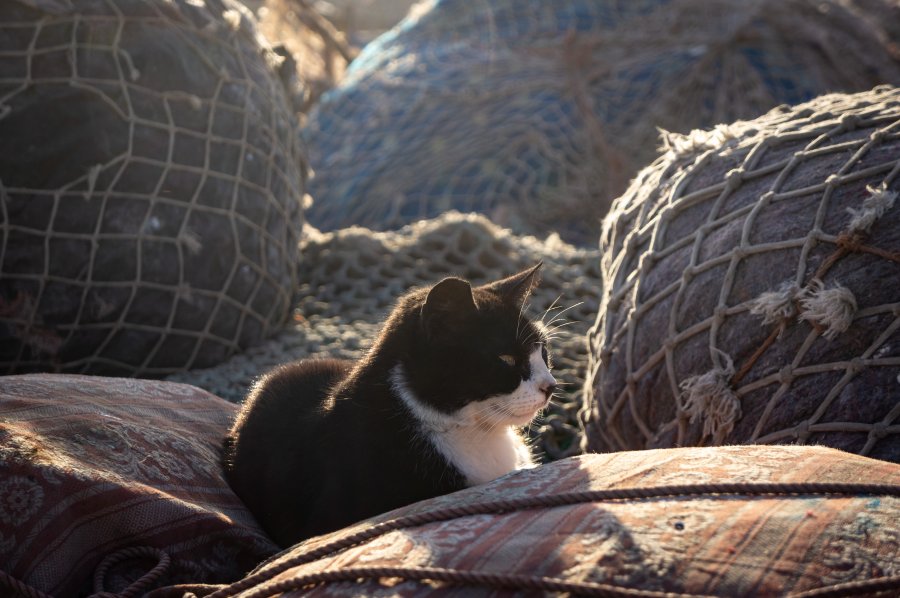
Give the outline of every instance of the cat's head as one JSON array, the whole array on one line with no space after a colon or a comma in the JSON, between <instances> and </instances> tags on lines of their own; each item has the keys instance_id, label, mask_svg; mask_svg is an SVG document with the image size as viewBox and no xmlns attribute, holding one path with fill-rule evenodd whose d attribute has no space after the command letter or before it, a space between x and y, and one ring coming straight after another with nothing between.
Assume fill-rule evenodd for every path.
<instances>
[{"instance_id":1,"label":"cat's head","mask_svg":"<svg viewBox=\"0 0 900 598\"><path fill-rule=\"evenodd\" d=\"M504 425L525 425L549 403L557 382L551 374L546 332L542 324L527 317L524 303L539 280L539 265L504 279L476 287L459 278L446 278L419 295L411 306L416 322L410 349L403 361L401 374L394 380L440 417L449 416L457 423L488 428Z\"/></svg>"}]
</instances>

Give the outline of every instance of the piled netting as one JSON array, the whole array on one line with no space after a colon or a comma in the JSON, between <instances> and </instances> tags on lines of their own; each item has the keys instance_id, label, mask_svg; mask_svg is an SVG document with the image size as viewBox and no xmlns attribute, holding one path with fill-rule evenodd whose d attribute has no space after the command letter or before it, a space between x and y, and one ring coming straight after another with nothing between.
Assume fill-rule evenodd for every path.
<instances>
[{"instance_id":1,"label":"piled netting","mask_svg":"<svg viewBox=\"0 0 900 598\"><path fill-rule=\"evenodd\" d=\"M296 138L294 119L276 72L280 60L258 36L249 11L231 0L19 0L0 3L0 223L0 372L61 371L150 376L214 364L267 336L282 325L291 309L306 166Z\"/></svg>"},{"instance_id":2,"label":"piled netting","mask_svg":"<svg viewBox=\"0 0 900 598\"><path fill-rule=\"evenodd\" d=\"M520 237L497 227L481 215L450 213L439 218L410 225L395 232L377 232L357 227L325 234L311 230L301 245L304 258L299 268L299 301L295 309L295 325L271 340L213 369L178 374L169 380L195 384L231 401L241 401L255 378L273 366L299 358L331 356L357 359L377 336L381 323L398 297L413 287L430 285L449 275L461 276L476 284L498 279L543 261L542 282L529 300L528 315L543 318L554 331L551 346L555 375L562 387L558 398L530 430L548 458L559 458L579 452L581 434L577 418L580 388L588 350L583 338L599 306L594 295L599 274L599 251L575 248L554 237L544 241L531 237Z\"/></svg>"},{"instance_id":3,"label":"piled netting","mask_svg":"<svg viewBox=\"0 0 900 598\"><path fill-rule=\"evenodd\" d=\"M641 174L612 208L601 237L603 292L599 316L589 335L591 354L585 389L588 449L600 451L727 443L801 443L820 444L900 462L900 108L900 88L882 87L855 95L828 95L798 107L778 109L759 119L685 137L670 137L669 152Z\"/></svg>"},{"instance_id":4,"label":"piled netting","mask_svg":"<svg viewBox=\"0 0 900 598\"><path fill-rule=\"evenodd\" d=\"M309 185L315 202L307 214L311 223L324 231L356 224L383 230L455 209L484 213L500 225L538 236L555 229L569 242L594 244L606 209L637 169L652 161L658 144L658 127L681 132L759 115L781 103L795 104L831 91L863 91L881 83L900 82L900 65L864 19L832 0L641 0L491 1L434 0L416 8L405 21L364 49L339 87L325 95L304 128L314 173Z\"/></svg>"}]
</instances>

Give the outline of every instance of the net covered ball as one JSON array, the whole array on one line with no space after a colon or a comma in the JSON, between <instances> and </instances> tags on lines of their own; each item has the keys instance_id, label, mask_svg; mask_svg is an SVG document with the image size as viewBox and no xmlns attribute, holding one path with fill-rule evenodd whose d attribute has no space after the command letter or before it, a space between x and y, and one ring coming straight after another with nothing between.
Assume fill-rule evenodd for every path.
<instances>
[{"instance_id":1,"label":"net covered ball","mask_svg":"<svg viewBox=\"0 0 900 598\"><path fill-rule=\"evenodd\" d=\"M601 451L712 444L775 443L821 444L900 463L900 144L900 89L882 87L855 95L828 95L794 108L779 108L758 119L670 140L670 152L642 173L612 208L601 239L603 291L598 319L589 333L590 359L585 389L587 449Z\"/></svg>"},{"instance_id":2,"label":"net covered ball","mask_svg":"<svg viewBox=\"0 0 900 598\"><path fill-rule=\"evenodd\" d=\"M610 201L624 190L629 178L654 158L661 128L679 132L758 116L779 104L804 102L829 91L865 91L880 83L900 82L900 66L866 21L834 0L754 0L746 3L727 0L566 0L549 2L538 0L432 0L419 6L403 23L368 46L353 63L341 85L324 96L304 127L314 173L309 190L315 201L307 215L312 224L325 231L356 224L383 231L452 209L479 212L516 232L543 236L555 229L568 243L594 244Z\"/></svg>"},{"instance_id":3,"label":"net covered ball","mask_svg":"<svg viewBox=\"0 0 900 598\"><path fill-rule=\"evenodd\" d=\"M294 134L296 125L277 74L278 58L257 35L250 12L231 0L20 0L0 3L0 263L0 372L63 371L123 375L155 375L211 365L277 330L288 314L295 276L297 233L302 222L305 163Z\"/></svg>"}]
</instances>

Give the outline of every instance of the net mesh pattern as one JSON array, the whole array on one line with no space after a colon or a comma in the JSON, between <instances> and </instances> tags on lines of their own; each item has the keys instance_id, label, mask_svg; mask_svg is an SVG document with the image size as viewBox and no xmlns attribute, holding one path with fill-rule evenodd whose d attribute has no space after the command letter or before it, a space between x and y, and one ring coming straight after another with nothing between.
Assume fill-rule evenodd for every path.
<instances>
[{"instance_id":1,"label":"net mesh pattern","mask_svg":"<svg viewBox=\"0 0 900 598\"><path fill-rule=\"evenodd\" d=\"M599 250L576 248L553 237L546 240L514 235L476 214L449 213L439 218L414 224L393 232L378 232L356 227L325 234L309 230L300 247L304 258L299 267L298 302L295 307L293 324L269 341L251 349L214 368L177 374L168 379L195 384L231 401L241 401L254 380L269 368L298 358L331 356L356 359L370 346L396 299L412 287L431 285L448 275L458 275L476 284L505 277L543 260L542 281L533 293L526 311L531 317L542 317L554 332L551 347L554 374L563 390L530 430L547 458L559 458L580 452L581 430L577 419L584 366L588 356L584 337L597 309L596 288L599 277Z\"/></svg>"},{"instance_id":2,"label":"net mesh pattern","mask_svg":"<svg viewBox=\"0 0 900 598\"><path fill-rule=\"evenodd\" d=\"M589 334L590 361L585 390L588 449L602 451L729 443L803 443L820 444L900 462L900 157L900 89L886 86L855 95L829 95L796 107L775 110L757 120L670 139L668 154L643 171L611 210L601 239L603 290L600 313Z\"/></svg>"},{"instance_id":3,"label":"net mesh pattern","mask_svg":"<svg viewBox=\"0 0 900 598\"><path fill-rule=\"evenodd\" d=\"M211 365L278 330L288 316L295 279L298 234L302 224L305 160L295 134L296 124L277 74L279 59L257 35L250 12L229 0L17 0L0 4L0 151L0 371L7 373L41 370L151 376Z\"/></svg>"},{"instance_id":4,"label":"net mesh pattern","mask_svg":"<svg viewBox=\"0 0 900 598\"><path fill-rule=\"evenodd\" d=\"M492 1L438 0L426 3L395 28L366 47L347 72L340 86L325 95L304 128L314 172L309 191L316 201L306 214L312 224L325 231L356 224L383 230L452 210L483 212L495 222L516 231L540 236L553 229L575 244L594 244L610 200L622 192L631 176L655 157L660 127L679 132L757 116L782 103L796 104L830 91L864 91L880 83L900 82L900 65L863 17L834 1L782 0L640 0Z\"/></svg>"}]
</instances>

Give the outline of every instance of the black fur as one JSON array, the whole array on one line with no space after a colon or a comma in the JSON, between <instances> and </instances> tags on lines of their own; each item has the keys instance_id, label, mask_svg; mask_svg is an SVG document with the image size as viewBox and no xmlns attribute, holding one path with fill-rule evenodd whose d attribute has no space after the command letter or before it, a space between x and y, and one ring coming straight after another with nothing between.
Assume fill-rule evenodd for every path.
<instances>
[{"instance_id":1,"label":"black fur","mask_svg":"<svg viewBox=\"0 0 900 598\"><path fill-rule=\"evenodd\" d=\"M249 395L225 443L225 468L228 481L273 539L283 547L409 503L465 488L465 477L434 450L419 432L419 424L391 388L390 370L402 363L411 389L418 399L443 413L451 414L470 402L513 391L529 374L528 356L535 343L544 341L538 328L522 315L522 304L537 281L539 265L512 277L474 289L462 279L448 278L429 289L416 289L400 299L369 352L357 363L340 360L308 360L280 366L262 378ZM505 364L498 355L515 355L515 367Z\"/></svg>"}]
</instances>

